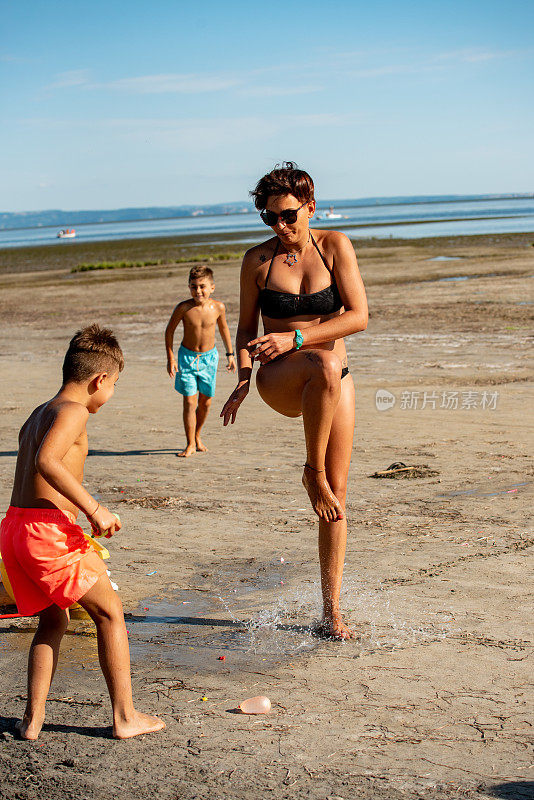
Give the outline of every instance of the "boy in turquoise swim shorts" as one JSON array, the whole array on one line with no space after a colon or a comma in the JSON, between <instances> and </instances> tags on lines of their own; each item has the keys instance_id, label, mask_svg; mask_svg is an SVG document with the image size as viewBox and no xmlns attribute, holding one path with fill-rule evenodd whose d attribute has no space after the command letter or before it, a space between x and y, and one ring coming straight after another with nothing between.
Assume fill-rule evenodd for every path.
<instances>
[{"instance_id":1,"label":"boy in turquoise swim shorts","mask_svg":"<svg viewBox=\"0 0 534 800\"><path fill-rule=\"evenodd\" d=\"M206 266L195 266L189 273L189 287L192 298L181 302L175 307L165 331L165 341L167 356L167 370L170 377L175 379L175 388L183 397L183 419L187 442L185 448L177 454L181 457L188 457L197 452L206 452L207 448L202 442L200 434L208 413L215 390L218 359L218 353L215 344L215 329L217 325L226 350L227 370L234 372L236 367L229 329L226 321L224 303L211 298L215 288L212 270ZM183 325L183 337L176 360L173 351L174 332L181 321Z\"/></svg>"}]
</instances>

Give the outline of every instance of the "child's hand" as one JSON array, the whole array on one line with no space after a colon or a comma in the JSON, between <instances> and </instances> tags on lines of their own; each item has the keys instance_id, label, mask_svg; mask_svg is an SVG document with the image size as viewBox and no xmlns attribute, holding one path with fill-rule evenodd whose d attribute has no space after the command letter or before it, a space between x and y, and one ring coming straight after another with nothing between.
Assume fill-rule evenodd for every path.
<instances>
[{"instance_id":1,"label":"child's hand","mask_svg":"<svg viewBox=\"0 0 534 800\"><path fill-rule=\"evenodd\" d=\"M167 371L170 377L173 378L175 377L178 367L177 363L174 357L170 357L172 358L168 358L167 365Z\"/></svg>"},{"instance_id":2,"label":"child's hand","mask_svg":"<svg viewBox=\"0 0 534 800\"><path fill-rule=\"evenodd\" d=\"M226 370L230 372L235 372L236 370L236 364L234 356L228 356Z\"/></svg>"},{"instance_id":3,"label":"child's hand","mask_svg":"<svg viewBox=\"0 0 534 800\"><path fill-rule=\"evenodd\" d=\"M121 528L121 523L118 517L107 509L106 507L99 505L94 514L87 516L93 531L94 536L99 537L103 535L107 538L111 538L112 535Z\"/></svg>"}]
</instances>

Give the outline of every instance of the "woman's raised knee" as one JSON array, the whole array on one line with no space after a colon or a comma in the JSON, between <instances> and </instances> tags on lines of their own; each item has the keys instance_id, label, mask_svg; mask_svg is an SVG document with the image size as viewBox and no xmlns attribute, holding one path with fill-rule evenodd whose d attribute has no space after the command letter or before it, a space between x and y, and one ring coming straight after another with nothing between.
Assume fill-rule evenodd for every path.
<instances>
[{"instance_id":1,"label":"woman's raised knee","mask_svg":"<svg viewBox=\"0 0 534 800\"><path fill-rule=\"evenodd\" d=\"M305 355L311 366L312 378L320 380L326 384L328 388L333 388L339 385L341 378L342 365L340 360L336 353L329 351L315 350L305 351Z\"/></svg>"}]
</instances>

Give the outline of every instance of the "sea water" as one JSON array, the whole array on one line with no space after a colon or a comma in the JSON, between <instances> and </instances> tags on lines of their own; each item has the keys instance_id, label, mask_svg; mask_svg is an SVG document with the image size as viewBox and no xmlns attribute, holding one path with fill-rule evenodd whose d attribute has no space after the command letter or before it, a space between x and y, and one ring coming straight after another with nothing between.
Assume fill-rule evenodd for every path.
<instances>
[{"instance_id":1,"label":"sea water","mask_svg":"<svg viewBox=\"0 0 534 800\"><path fill-rule=\"evenodd\" d=\"M382 198L358 200L332 200L318 204L317 214L312 223L313 227L342 229L352 238L412 238L524 232L534 232L534 196L484 196L463 197L440 196L421 198ZM36 246L60 243L63 247L75 246L77 242L89 242L176 236L202 237L202 246L216 245L225 240L220 237L229 233L237 235L236 244L248 245L265 239L270 233L255 210L251 208L246 213L218 214L205 214L159 219L76 224L76 239L60 241L55 237L59 226L6 229L7 221L0 231L0 247ZM316 219L329 205L342 217L334 220ZM71 227L75 224L66 211L63 227Z\"/></svg>"}]
</instances>

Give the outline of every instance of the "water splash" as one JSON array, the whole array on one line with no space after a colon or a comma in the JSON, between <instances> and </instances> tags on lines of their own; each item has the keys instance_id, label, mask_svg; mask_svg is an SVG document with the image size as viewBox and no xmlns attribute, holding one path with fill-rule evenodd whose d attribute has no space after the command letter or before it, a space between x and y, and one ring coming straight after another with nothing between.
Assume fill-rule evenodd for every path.
<instances>
[{"instance_id":1,"label":"water splash","mask_svg":"<svg viewBox=\"0 0 534 800\"><path fill-rule=\"evenodd\" d=\"M235 586L228 582L229 575L221 572L217 577L224 588L223 592L205 593L183 592L171 600L143 601L149 610L148 614L136 616L129 622L132 660L150 658L199 669L220 667L219 656L224 654L224 669L248 669L283 663L295 657L312 654L318 648L329 646L315 634L321 615L321 594L319 582L299 578L293 565L270 564L262 566L251 579L243 580L242 574ZM342 645L355 657L365 653L394 650L443 639L452 632L453 614L447 610L432 610L426 599L400 596L398 590L358 577L350 576L344 580L341 603L347 619L357 632L358 640Z\"/></svg>"},{"instance_id":2,"label":"water splash","mask_svg":"<svg viewBox=\"0 0 534 800\"><path fill-rule=\"evenodd\" d=\"M374 584L351 577L344 584L341 596L341 604L347 611L347 617L356 623L358 630L364 631L364 651L400 649L418 643L442 640L452 631L452 611L433 611L426 600L400 597L396 591L384 586L379 580Z\"/></svg>"}]
</instances>

